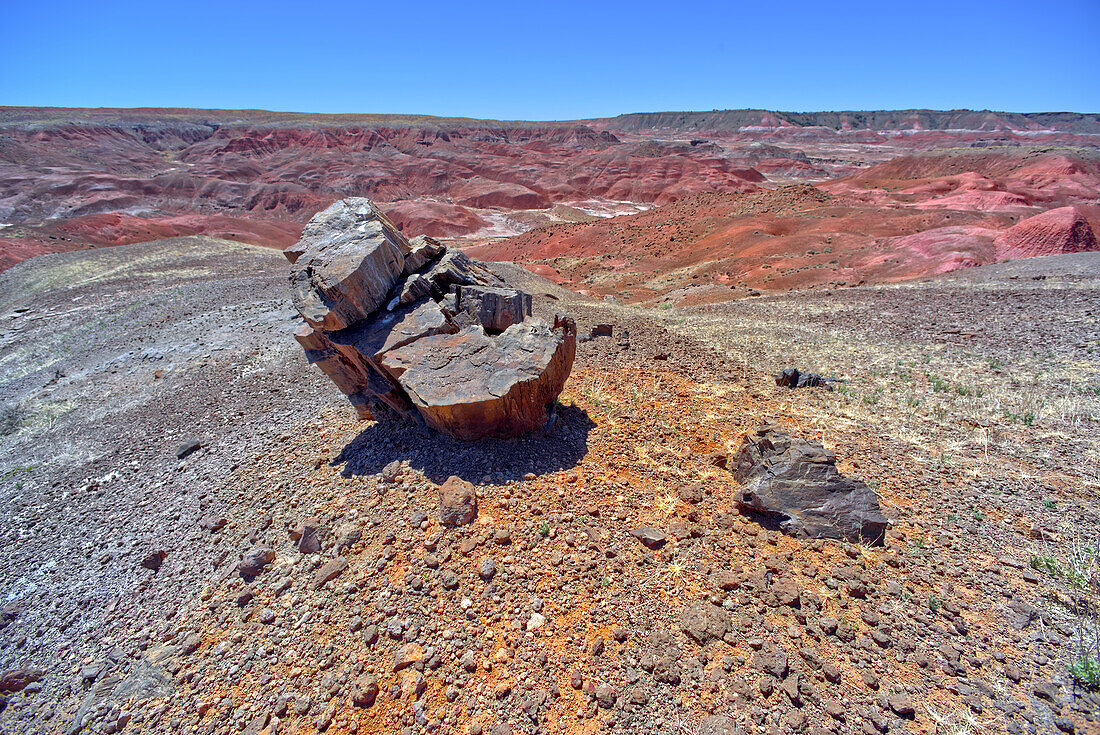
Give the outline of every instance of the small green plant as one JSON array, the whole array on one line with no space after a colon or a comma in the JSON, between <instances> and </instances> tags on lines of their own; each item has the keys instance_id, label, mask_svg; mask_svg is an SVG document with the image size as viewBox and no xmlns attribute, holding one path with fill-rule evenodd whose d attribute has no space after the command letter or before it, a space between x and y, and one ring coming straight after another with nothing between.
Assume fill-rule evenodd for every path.
<instances>
[{"instance_id":1,"label":"small green plant","mask_svg":"<svg viewBox=\"0 0 1100 735\"><path fill-rule=\"evenodd\" d=\"M25 473L30 473L33 469L35 465L29 465L27 466L18 466L10 470L1 477L0 479L8 479L18 474Z\"/></svg>"},{"instance_id":2,"label":"small green plant","mask_svg":"<svg viewBox=\"0 0 1100 735\"><path fill-rule=\"evenodd\" d=\"M1032 555L1030 561L1030 566L1037 571L1045 571L1049 573L1053 576L1061 576L1062 572L1062 567L1053 557L1042 555Z\"/></svg>"},{"instance_id":3,"label":"small green plant","mask_svg":"<svg viewBox=\"0 0 1100 735\"><path fill-rule=\"evenodd\" d=\"M1043 555L1033 555L1030 560L1030 565L1033 569L1045 572L1055 579L1065 579L1070 585L1080 588L1087 586L1088 580L1087 576L1078 569L1064 566L1054 557Z\"/></svg>"},{"instance_id":4,"label":"small green plant","mask_svg":"<svg viewBox=\"0 0 1100 735\"><path fill-rule=\"evenodd\" d=\"M927 378L932 386L933 392L943 392L945 393L950 391L950 386L946 381L939 377L931 374L927 374Z\"/></svg>"},{"instance_id":5,"label":"small green plant","mask_svg":"<svg viewBox=\"0 0 1100 735\"><path fill-rule=\"evenodd\" d=\"M958 518L957 514L953 512L947 514L946 519L947 523L953 524L957 522Z\"/></svg>"},{"instance_id":6,"label":"small green plant","mask_svg":"<svg viewBox=\"0 0 1100 735\"><path fill-rule=\"evenodd\" d=\"M983 522L987 517L980 511L974 511L973 517L976 522Z\"/></svg>"},{"instance_id":7,"label":"small green plant","mask_svg":"<svg viewBox=\"0 0 1100 735\"><path fill-rule=\"evenodd\" d=\"M928 600L928 604L930 609L934 612L938 612L942 604L938 597L934 593L929 595Z\"/></svg>"},{"instance_id":8,"label":"small green plant","mask_svg":"<svg viewBox=\"0 0 1100 735\"><path fill-rule=\"evenodd\" d=\"M1053 500L1048 498L1043 498L1042 502L1045 507L1049 509L1056 509L1057 505L1057 502Z\"/></svg>"},{"instance_id":9,"label":"small green plant","mask_svg":"<svg viewBox=\"0 0 1100 735\"><path fill-rule=\"evenodd\" d=\"M548 521L543 521L540 525L538 529L539 534L543 537L547 537L550 532L550 525Z\"/></svg>"},{"instance_id":10,"label":"small green plant","mask_svg":"<svg viewBox=\"0 0 1100 735\"><path fill-rule=\"evenodd\" d=\"M923 534L913 540L912 545L917 548L924 548L926 544L926 536Z\"/></svg>"},{"instance_id":11,"label":"small green plant","mask_svg":"<svg viewBox=\"0 0 1100 735\"><path fill-rule=\"evenodd\" d=\"M603 576L600 581L600 585L605 588L610 586L612 582L609 576Z\"/></svg>"},{"instance_id":12,"label":"small green plant","mask_svg":"<svg viewBox=\"0 0 1100 735\"><path fill-rule=\"evenodd\" d=\"M1100 659L1083 649L1073 662L1067 667L1070 674L1078 684L1089 689L1100 689Z\"/></svg>"},{"instance_id":13,"label":"small green plant","mask_svg":"<svg viewBox=\"0 0 1100 735\"><path fill-rule=\"evenodd\" d=\"M1019 422L1027 426L1033 426L1037 417L1035 415L1032 411L1021 415L1007 410L1004 413L1005 417L1011 421Z\"/></svg>"}]
</instances>

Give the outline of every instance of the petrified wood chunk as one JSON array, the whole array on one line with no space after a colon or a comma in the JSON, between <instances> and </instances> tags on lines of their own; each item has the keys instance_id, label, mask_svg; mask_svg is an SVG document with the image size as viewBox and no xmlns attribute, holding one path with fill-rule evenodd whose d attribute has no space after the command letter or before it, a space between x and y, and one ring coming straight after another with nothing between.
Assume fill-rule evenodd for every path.
<instances>
[{"instance_id":1,"label":"petrified wood chunk","mask_svg":"<svg viewBox=\"0 0 1100 735\"><path fill-rule=\"evenodd\" d=\"M458 288L456 307L467 319L480 324L487 330L502 332L514 324L522 323L526 317L531 316L531 296L514 289L469 285Z\"/></svg>"},{"instance_id":2,"label":"petrified wood chunk","mask_svg":"<svg viewBox=\"0 0 1100 735\"><path fill-rule=\"evenodd\" d=\"M790 436L778 426L765 424L746 440L735 459L734 476L745 488L738 500L742 510L771 517L787 533L816 538L838 538L881 542L888 522L881 512L877 497L865 483L845 477L837 471L835 456L821 445Z\"/></svg>"},{"instance_id":3,"label":"petrified wood chunk","mask_svg":"<svg viewBox=\"0 0 1100 735\"><path fill-rule=\"evenodd\" d=\"M413 250L411 244L367 198L353 198L339 201L313 217L303 230L302 238L297 247L294 262L296 268L291 278L295 307L311 326L327 330L342 329L365 318L383 304L395 282L403 275L405 256Z\"/></svg>"},{"instance_id":4,"label":"petrified wood chunk","mask_svg":"<svg viewBox=\"0 0 1100 735\"><path fill-rule=\"evenodd\" d=\"M529 431L546 422L552 405L568 377L575 354L576 328L572 319L557 317L553 325L531 317L531 296L507 285L483 265L424 236L407 240L368 199L346 199L317 214L304 229L301 243L286 252L294 267L291 279L295 304L305 321L294 333L309 360L330 377L365 419L387 412L422 421L459 439L474 439L487 436L510 436Z\"/></svg>"},{"instance_id":5,"label":"petrified wood chunk","mask_svg":"<svg viewBox=\"0 0 1100 735\"><path fill-rule=\"evenodd\" d=\"M541 426L548 419L548 409L563 387L575 355L575 324L559 322L554 328L537 318L510 327L497 337L491 337L479 326L469 327L456 334L428 337L387 353L382 360L383 367L403 388L429 424L435 428L462 439L475 439L490 435L507 436L523 433Z\"/></svg>"}]
</instances>

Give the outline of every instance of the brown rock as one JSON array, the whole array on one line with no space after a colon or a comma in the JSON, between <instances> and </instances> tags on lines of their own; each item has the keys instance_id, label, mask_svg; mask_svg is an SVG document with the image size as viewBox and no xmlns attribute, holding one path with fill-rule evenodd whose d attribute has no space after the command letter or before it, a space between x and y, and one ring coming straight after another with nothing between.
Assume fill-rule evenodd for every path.
<instances>
[{"instance_id":1,"label":"brown rock","mask_svg":"<svg viewBox=\"0 0 1100 735\"><path fill-rule=\"evenodd\" d=\"M250 550L243 555L242 559L238 565L238 570L241 576L250 577L260 574L263 570L275 557L275 553L272 549L264 547L258 547Z\"/></svg>"},{"instance_id":2,"label":"brown rock","mask_svg":"<svg viewBox=\"0 0 1100 735\"><path fill-rule=\"evenodd\" d=\"M648 548L653 549L661 547L667 540L667 536L664 532L657 528L652 526L645 526L634 529L630 533L644 545Z\"/></svg>"},{"instance_id":3,"label":"brown rock","mask_svg":"<svg viewBox=\"0 0 1100 735\"><path fill-rule=\"evenodd\" d=\"M41 680L44 675L42 670L27 668L18 668L4 671L0 675L0 692L7 693L17 692L22 690L30 684Z\"/></svg>"},{"instance_id":4,"label":"brown rock","mask_svg":"<svg viewBox=\"0 0 1100 735\"><path fill-rule=\"evenodd\" d=\"M217 514L206 514L199 521L199 528L213 532L219 531L227 525L228 521L225 517Z\"/></svg>"},{"instance_id":5,"label":"brown rock","mask_svg":"<svg viewBox=\"0 0 1100 735\"><path fill-rule=\"evenodd\" d=\"M340 575L350 565L343 555L327 562L317 569L311 584L314 589L320 589L324 584Z\"/></svg>"},{"instance_id":6,"label":"brown rock","mask_svg":"<svg viewBox=\"0 0 1100 735\"><path fill-rule=\"evenodd\" d=\"M365 675L357 678L353 683L351 689L351 695L353 703L357 706L368 708L374 704L379 691L379 685L374 677Z\"/></svg>"},{"instance_id":7,"label":"brown rock","mask_svg":"<svg viewBox=\"0 0 1100 735\"><path fill-rule=\"evenodd\" d=\"M409 643L397 650L395 654L394 663L394 671L396 672L415 665L424 661L424 653L422 648L414 643Z\"/></svg>"},{"instance_id":8,"label":"brown rock","mask_svg":"<svg viewBox=\"0 0 1100 735\"><path fill-rule=\"evenodd\" d=\"M541 427L548 419L548 408L560 392L570 371L575 354L575 326L571 320L558 321L552 328L539 319L511 326L496 338L489 337L480 327L469 327L456 334L428 337L387 353L382 362L383 367L404 389L429 426L460 439L471 440L489 436L514 436Z\"/></svg>"},{"instance_id":9,"label":"brown rock","mask_svg":"<svg viewBox=\"0 0 1100 735\"><path fill-rule=\"evenodd\" d=\"M339 551L353 546L361 540L363 531L358 525L349 523L341 525L336 532L336 544Z\"/></svg>"},{"instance_id":10,"label":"brown rock","mask_svg":"<svg viewBox=\"0 0 1100 735\"><path fill-rule=\"evenodd\" d=\"M321 528L319 522L311 519L307 519L298 523L291 531L291 538L297 542L298 548L301 553L316 553L320 551L320 542Z\"/></svg>"},{"instance_id":11,"label":"brown rock","mask_svg":"<svg viewBox=\"0 0 1100 735\"><path fill-rule=\"evenodd\" d=\"M475 489L472 484L455 476L450 476L440 489L440 523L445 526L459 526L469 524L476 518L478 509Z\"/></svg>"},{"instance_id":12,"label":"brown rock","mask_svg":"<svg viewBox=\"0 0 1100 735\"><path fill-rule=\"evenodd\" d=\"M713 640L724 638L729 629L730 622L728 614L724 609L708 603L691 603L684 608L680 617L680 625L682 630L700 645L704 645Z\"/></svg>"}]
</instances>

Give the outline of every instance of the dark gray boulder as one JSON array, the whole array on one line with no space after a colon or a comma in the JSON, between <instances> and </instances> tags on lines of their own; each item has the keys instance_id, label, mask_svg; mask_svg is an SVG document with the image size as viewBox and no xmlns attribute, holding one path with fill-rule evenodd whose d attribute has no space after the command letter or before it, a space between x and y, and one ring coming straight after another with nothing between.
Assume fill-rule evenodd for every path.
<instances>
[{"instance_id":1,"label":"dark gray boulder","mask_svg":"<svg viewBox=\"0 0 1100 735\"><path fill-rule=\"evenodd\" d=\"M741 510L776 525L782 530L793 535L815 538L832 538L881 543L888 524L881 511L877 497L865 483L841 475L837 469L835 456L821 445L791 436L778 426L767 424L748 437L735 458L733 473L744 489L738 500Z\"/></svg>"}]
</instances>

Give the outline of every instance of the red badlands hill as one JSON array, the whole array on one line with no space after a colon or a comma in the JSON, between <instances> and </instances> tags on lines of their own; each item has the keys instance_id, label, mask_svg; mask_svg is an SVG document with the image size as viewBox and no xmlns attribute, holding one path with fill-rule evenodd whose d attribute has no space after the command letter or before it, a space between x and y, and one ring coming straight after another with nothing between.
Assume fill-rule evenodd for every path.
<instances>
[{"instance_id":1,"label":"red badlands hill","mask_svg":"<svg viewBox=\"0 0 1100 735\"><path fill-rule=\"evenodd\" d=\"M1060 216L1026 236L1001 233L1048 209L1076 206L1081 221L1096 227L1100 193L1100 117L1087 115L925 111L818 113L739 111L646 114L568 123L537 123L384 116L321 116L253 111L0 109L0 269L42 252L146 241L179 234L206 234L276 247L294 242L308 217L337 198L359 194L381 201L399 227L460 241L487 257L513 258L580 288L642 300L687 288L693 298L729 298L735 285L782 288L915 277L1006 257L1091 245L1080 226ZM659 207L631 217L586 224L589 219ZM792 182L812 182L817 188L778 188ZM539 228L510 242L498 238ZM1076 234L1059 240L1067 225Z\"/></svg>"},{"instance_id":2,"label":"red badlands hill","mask_svg":"<svg viewBox=\"0 0 1100 735\"><path fill-rule=\"evenodd\" d=\"M1027 219L1008 229L995 240L998 259L1018 258L1098 250L1097 238L1088 222L1079 210L1074 207L1061 207Z\"/></svg>"},{"instance_id":3,"label":"red badlands hill","mask_svg":"<svg viewBox=\"0 0 1100 735\"><path fill-rule=\"evenodd\" d=\"M487 226L486 210L546 210L553 204L603 200L661 204L702 190L751 191L765 176L714 147L624 141L582 125L432 120L411 124L406 120L293 117L253 122L255 115L174 111L118 111L114 116L82 110L42 120L9 110L0 116L0 223L12 225L4 236L36 242L38 246L9 247L8 261L32 251L69 247L52 226L59 220L81 220L79 245L108 245L134 241L152 232L179 230L178 216L189 217L185 228L215 235L226 230L226 217L257 221L260 225L230 227L242 238L278 247L316 211L344 196L369 196L381 202L394 202L397 223L446 237L469 234ZM108 221L87 217L112 214Z\"/></svg>"},{"instance_id":4,"label":"red badlands hill","mask_svg":"<svg viewBox=\"0 0 1100 735\"><path fill-rule=\"evenodd\" d=\"M862 173L816 187L801 185L742 195L700 195L640 214L591 223L540 228L515 238L471 248L478 258L520 261L535 271L575 289L642 302L662 297L685 302L724 299L752 288L782 289L902 280L1011 258L1098 249L1089 218L1100 219L1100 209L1094 204L1064 207L1041 213L1040 205L1075 199L1073 193L1081 193L1086 202L1097 200L1096 159L1053 155L1028 156L987 153L910 158L875 166ZM1011 206L979 206L959 193L1014 197ZM928 177L929 172L948 172L947 176Z\"/></svg>"}]
</instances>

